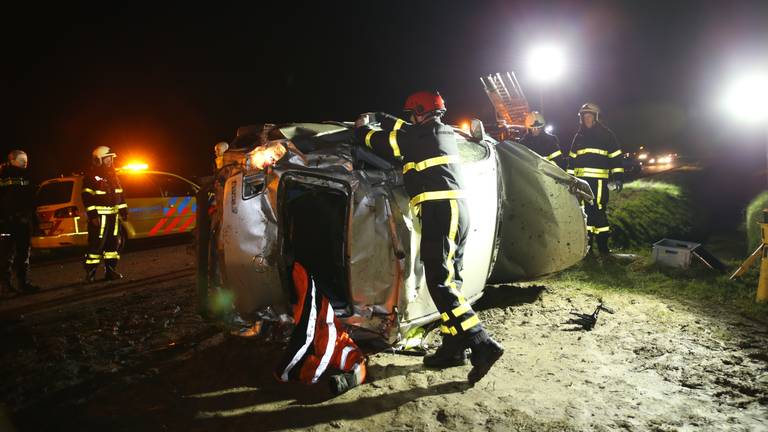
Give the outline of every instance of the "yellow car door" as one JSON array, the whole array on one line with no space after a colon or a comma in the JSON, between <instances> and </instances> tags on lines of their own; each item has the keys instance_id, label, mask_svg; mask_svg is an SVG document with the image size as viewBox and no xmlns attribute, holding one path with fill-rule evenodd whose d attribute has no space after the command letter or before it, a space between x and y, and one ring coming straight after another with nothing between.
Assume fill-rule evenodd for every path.
<instances>
[{"instance_id":1,"label":"yellow car door","mask_svg":"<svg viewBox=\"0 0 768 432\"><path fill-rule=\"evenodd\" d=\"M129 218L125 226L128 238L141 238L150 236L154 228L163 218L168 209L160 187L146 172L127 172L118 174L122 185L128 209Z\"/></svg>"}]
</instances>

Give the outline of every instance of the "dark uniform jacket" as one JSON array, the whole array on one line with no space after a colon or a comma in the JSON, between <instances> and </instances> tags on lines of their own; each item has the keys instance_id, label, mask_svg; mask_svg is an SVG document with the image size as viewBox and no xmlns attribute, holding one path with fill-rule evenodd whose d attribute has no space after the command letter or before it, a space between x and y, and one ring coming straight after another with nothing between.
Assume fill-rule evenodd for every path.
<instances>
[{"instance_id":1,"label":"dark uniform jacket","mask_svg":"<svg viewBox=\"0 0 768 432\"><path fill-rule=\"evenodd\" d=\"M622 180L624 169L621 163L623 153L613 132L598 121L592 128L581 127L574 137L569 154L568 172L578 177L584 178L611 179Z\"/></svg>"},{"instance_id":2,"label":"dark uniform jacket","mask_svg":"<svg viewBox=\"0 0 768 432\"><path fill-rule=\"evenodd\" d=\"M402 163L405 188L411 199L411 205L415 206L425 201L464 198L463 181L459 167L460 159L456 140L453 128L442 123L438 117L421 124L411 124L387 114L378 113L377 117L383 130L379 131L364 127L357 130L357 138L360 143L371 149L377 154L391 161Z\"/></svg>"},{"instance_id":3,"label":"dark uniform jacket","mask_svg":"<svg viewBox=\"0 0 768 432\"><path fill-rule=\"evenodd\" d=\"M83 179L82 200L89 218L90 219L106 214L117 214L118 212L123 219L127 219L127 206L123 194L123 190L114 169L98 167L94 167L86 173Z\"/></svg>"},{"instance_id":4,"label":"dark uniform jacket","mask_svg":"<svg viewBox=\"0 0 768 432\"><path fill-rule=\"evenodd\" d=\"M543 131L537 136L529 132L521 139L521 143L544 158L565 169L565 159L561 150L557 137Z\"/></svg>"},{"instance_id":5,"label":"dark uniform jacket","mask_svg":"<svg viewBox=\"0 0 768 432\"><path fill-rule=\"evenodd\" d=\"M0 219L6 219L20 217L26 218L31 221L35 213L35 190L27 176L27 170L8 164L0 166Z\"/></svg>"}]
</instances>

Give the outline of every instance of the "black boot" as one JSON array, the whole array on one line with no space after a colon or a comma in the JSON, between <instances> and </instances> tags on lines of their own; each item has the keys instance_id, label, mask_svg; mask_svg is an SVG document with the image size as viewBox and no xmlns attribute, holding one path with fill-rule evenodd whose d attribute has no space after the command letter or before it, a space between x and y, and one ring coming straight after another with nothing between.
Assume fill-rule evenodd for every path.
<instances>
[{"instance_id":1,"label":"black boot","mask_svg":"<svg viewBox=\"0 0 768 432\"><path fill-rule=\"evenodd\" d=\"M471 346L471 362L473 366L468 375L468 380L470 385L474 385L486 375L493 365L502 355L504 351L503 347L489 336L486 339Z\"/></svg>"},{"instance_id":2,"label":"black boot","mask_svg":"<svg viewBox=\"0 0 768 432\"><path fill-rule=\"evenodd\" d=\"M122 279L123 275L118 272L113 268L107 266L106 270L105 279L109 281Z\"/></svg>"},{"instance_id":3,"label":"black boot","mask_svg":"<svg viewBox=\"0 0 768 432\"><path fill-rule=\"evenodd\" d=\"M598 248L598 251L601 256L610 256L610 250L608 246L608 241L609 235L608 231L603 233L596 234L596 240Z\"/></svg>"},{"instance_id":4,"label":"black boot","mask_svg":"<svg viewBox=\"0 0 768 432\"><path fill-rule=\"evenodd\" d=\"M85 283L92 283L96 281L96 278L97 268L95 267L91 269L86 269Z\"/></svg>"},{"instance_id":5,"label":"black boot","mask_svg":"<svg viewBox=\"0 0 768 432\"><path fill-rule=\"evenodd\" d=\"M353 388L362 384L363 379L360 373L360 365L358 368L352 372L342 373L336 375L332 375L329 383L331 392L335 395L340 395Z\"/></svg>"},{"instance_id":6,"label":"black boot","mask_svg":"<svg viewBox=\"0 0 768 432\"><path fill-rule=\"evenodd\" d=\"M424 367L440 369L465 365L467 357L465 350L466 346L455 336L444 336L442 343L433 354L427 355L423 358Z\"/></svg>"},{"instance_id":7,"label":"black boot","mask_svg":"<svg viewBox=\"0 0 768 432\"><path fill-rule=\"evenodd\" d=\"M37 292L41 289L39 287L28 282L20 282L19 286L20 290L22 293L29 294Z\"/></svg>"}]
</instances>

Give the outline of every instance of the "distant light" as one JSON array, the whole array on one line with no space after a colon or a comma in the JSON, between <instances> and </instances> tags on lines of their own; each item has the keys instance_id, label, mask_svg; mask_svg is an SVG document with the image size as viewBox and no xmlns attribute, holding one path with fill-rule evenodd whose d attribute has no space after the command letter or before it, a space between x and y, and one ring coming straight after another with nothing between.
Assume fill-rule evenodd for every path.
<instances>
[{"instance_id":1,"label":"distant light","mask_svg":"<svg viewBox=\"0 0 768 432\"><path fill-rule=\"evenodd\" d=\"M651 158L651 159L647 161L652 164L656 163L656 159L655 158Z\"/></svg>"},{"instance_id":2,"label":"distant light","mask_svg":"<svg viewBox=\"0 0 768 432\"><path fill-rule=\"evenodd\" d=\"M672 157L670 156L665 156L658 158L658 163L661 164L668 164L672 162Z\"/></svg>"},{"instance_id":3,"label":"distant light","mask_svg":"<svg viewBox=\"0 0 768 432\"><path fill-rule=\"evenodd\" d=\"M135 171L143 171L149 169L148 164L141 162L132 162L122 167L122 170Z\"/></svg>"},{"instance_id":4,"label":"distant light","mask_svg":"<svg viewBox=\"0 0 768 432\"><path fill-rule=\"evenodd\" d=\"M533 48L528 55L528 66L531 77L535 80L543 83L547 83L555 81L561 77L565 69L565 57L563 49L554 45L542 45Z\"/></svg>"},{"instance_id":5,"label":"distant light","mask_svg":"<svg viewBox=\"0 0 768 432\"><path fill-rule=\"evenodd\" d=\"M461 122L460 129L466 132L469 132L470 130L470 123L467 121Z\"/></svg>"},{"instance_id":6,"label":"distant light","mask_svg":"<svg viewBox=\"0 0 768 432\"><path fill-rule=\"evenodd\" d=\"M550 124L547 124L544 129L545 133L551 134L554 130L554 126Z\"/></svg>"},{"instance_id":7,"label":"distant light","mask_svg":"<svg viewBox=\"0 0 768 432\"><path fill-rule=\"evenodd\" d=\"M647 153L640 153L637 158L640 160L644 160L648 159L649 154Z\"/></svg>"},{"instance_id":8,"label":"distant light","mask_svg":"<svg viewBox=\"0 0 768 432\"><path fill-rule=\"evenodd\" d=\"M757 123L763 121L768 121L768 72L764 71L754 71L743 75L734 80L726 89L722 101L722 105L723 109L729 112L737 119L741 120L746 123Z\"/></svg>"}]
</instances>

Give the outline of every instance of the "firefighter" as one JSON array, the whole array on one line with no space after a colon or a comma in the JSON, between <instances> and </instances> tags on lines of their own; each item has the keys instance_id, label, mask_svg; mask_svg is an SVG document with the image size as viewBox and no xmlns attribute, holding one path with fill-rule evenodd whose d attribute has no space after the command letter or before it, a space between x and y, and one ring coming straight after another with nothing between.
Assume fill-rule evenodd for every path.
<instances>
[{"instance_id":1,"label":"firefighter","mask_svg":"<svg viewBox=\"0 0 768 432\"><path fill-rule=\"evenodd\" d=\"M410 197L411 212L421 219L421 235L420 254L430 295L441 315L441 330L443 342L436 352L423 358L425 366L436 368L459 366L466 363L465 349L470 348L472 368L468 377L471 385L480 380L503 353L503 347L489 336L461 291L462 280L461 275L463 252L469 226L469 214L464 200L465 194L456 139L453 128L440 122L446 110L443 98L437 92L421 91L408 96L404 109L411 123L384 113L375 113L383 131L376 131L364 124L356 129L356 140L381 156L402 165L405 188Z\"/></svg>"},{"instance_id":2,"label":"firefighter","mask_svg":"<svg viewBox=\"0 0 768 432\"><path fill-rule=\"evenodd\" d=\"M33 292L40 289L28 282L30 250L30 239L32 227L36 217L34 196L35 190L30 181L27 174L28 158L26 152L19 150L13 150L8 155L8 161L0 167L0 293L15 291L23 293ZM15 270L18 288L14 290L11 280L11 270Z\"/></svg>"},{"instance_id":3,"label":"firefighter","mask_svg":"<svg viewBox=\"0 0 768 432\"><path fill-rule=\"evenodd\" d=\"M314 279L299 262L295 261L292 266L293 297L295 301L293 308L293 316L296 326L292 333L284 356L275 372L275 376L279 381L286 382L293 380L308 384L315 384L325 372L331 369L340 372L330 376L330 391L337 396L363 383L366 376L366 360L363 353L342 327L336 316L328 297Z\"/></svg>"},{"instance_id":4,"label":"firefighter","mask_svg":"<svg viewBox=\"0 0 768 432\"><path fill-rule=\"evenodd\" d=\"M113 165L116 154L111 151L109 147L99 146L92 151L92 166L83 179L82 200L87 212L88 222L88 250L85 258L86 282L90 283L95 281L98 265L103 259L105 266L105 280L112 280L122 279L122 275L115 270L120 257L118 252L120 239L119 232L121 228L120 217L125 222L128 217L128 209L123 196L123 191Z\"/></svg>"},{"instance_id":5,"label":"firefighter","mask_svg":"<svg viewBox=\"0 0 768 432\"><path fill-rule=\"evenodd\" d=\"M623 176L624 170L621 164L623 153L614 133L599 121L600 108L592 102L583 104L578 112L580 127L573 139L569 155L568 172L588 182L596 198L590 203L585 203L585 211L587 215L587 226L590 237L590 246L596 238L598 251L601 256L610 256L608 244L610 229L606 213L609 195L608 182L612 181L615 185L615 189L619 192L623 189Z\"/></svg>"},{"instance_id":6,"label":"firefighter","mask_svg":"<svg viewBox=\"0 0 768 432\"><path fill-rule=\"evenodd\" d=\"M561 150L558 138L554 135L547 133L544 128L546 124L543 115L537 111L526 114L525 120L525 124L527 131L520 142L527 147L552 163L564 169L566 168L566 160Z\"/></svg>"}]
</instances>

